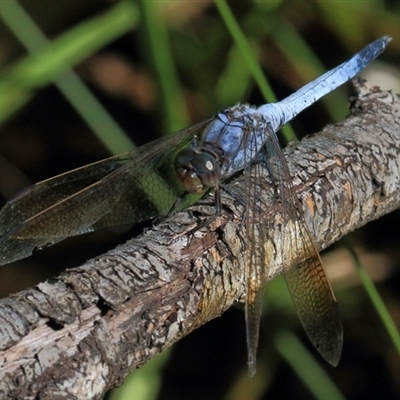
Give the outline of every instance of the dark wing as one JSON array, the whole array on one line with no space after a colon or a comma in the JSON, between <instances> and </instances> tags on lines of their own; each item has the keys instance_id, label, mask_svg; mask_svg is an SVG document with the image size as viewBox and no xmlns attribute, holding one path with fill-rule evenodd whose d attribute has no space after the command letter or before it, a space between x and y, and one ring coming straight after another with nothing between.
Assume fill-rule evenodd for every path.
<instances>
[{"instance_id":1,"label":"dark wing","mask_svg":"<svg viewBox=\"0 0 400 400\"><path fill-rule=\"evenodd\" d=\"M173 171L173 160L177 152L190 144L195 135L201 135L210 119L178 132L170 137L157 140L128 153L106 159L74 170L39 183L24 190L6 204L0 212L0 264L4 264L27 257L36 249L56 243L70 236L81 234L105 227L138 222L166 214L183 192L175 180L175 171Z\"/></svg>"},{"instance_id":2,"label":"dark wing","mask_svg":"<svg viewBox=\"0 0 400 400\"><path fill-rule=\"evenodd\" d=\"M306 333L312 343L326 361L335 367L338 363L342 352L343 336L342 325L336 300L329 282L327 278L316 245L306 224L301 206L293 187L292 180L286 161L274 132L269 132L264 153L267 166L280 194L280 198L282 205L282 258L285 278L299 318Z\"/></svg>"}]
</instances>

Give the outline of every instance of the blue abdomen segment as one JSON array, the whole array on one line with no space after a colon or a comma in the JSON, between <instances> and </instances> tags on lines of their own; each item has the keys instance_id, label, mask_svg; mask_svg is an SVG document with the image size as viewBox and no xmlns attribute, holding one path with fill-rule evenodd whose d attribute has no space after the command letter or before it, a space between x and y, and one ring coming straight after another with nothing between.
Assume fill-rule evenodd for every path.
<instances>
[{"instance_id":1,"label":"blue abdomen segment","mask_svg":"<svg viewBox=\"0 0 400 400\"><path fill-rule=\"evenodd\" d=\"M332 69L313 81L307 84L294 93L283 100L276 103L266 104L258 108L257 112L269 117L272 130L275 132L301 112L322 97L331 92L354 77L378 56L382 53L391 39L389 36L384 36L371 43L347 61Z\"/></svg>"}]
</instances>

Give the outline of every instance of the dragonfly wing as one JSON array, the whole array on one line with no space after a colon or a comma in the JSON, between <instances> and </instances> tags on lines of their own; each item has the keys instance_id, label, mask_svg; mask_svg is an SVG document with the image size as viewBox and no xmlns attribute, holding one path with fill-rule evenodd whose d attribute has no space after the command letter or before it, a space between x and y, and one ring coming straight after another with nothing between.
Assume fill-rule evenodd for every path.
<instances>
[{"instance_id":1,"label":"dragonfly wing","mask_svg":"<svg viewBox=\"0 0 400 400\"><path fill-rule=\"evenodd\" d=\"M266 143L265 152L268 169L275 181L281 197L283 222L282 229L282 257L285 279L299 318L306 333L312 343L322 356L332 365L337 366L341 355L343 340L343 332L337 303L330 284L327 278L316 245L306 224L301 206L293 187L289 169L275 134L271 132Z\"/></svg>"},{"instance_id":2,"label":"dragonfly wing","mask_svg":"<svg viewBox=\"0 0 400 400\"><path fill-rule=\"evenodd\" d=\"M0 263L5 264L31 255L34 250L56 243L70 236L84 233L103 227L137 222L167 213L177 199L183 192L174 182L173 160L176 153L183 147L187 146L196 134L200 135L209 120L207 120L166 138L157 140L129 153L96 163L40 183L20 193L5 206L0 215L0 221L7 223L0 239ZM44 200L42 205L35 205L40 198ZM97 175L96 165L101 169Z\"/></svg>"},{"instance_id":3,"label":"dragonfly wing","mask_svg":"<svg viewBox=\"0 0 400 400\"><path fill-rule=\"evenodd\" d=\"M246 265L246 300L245 309L248 358L249 376L253 377L256 371L256 355L259 337L259 330L265 284L267 280L269 268L273 260L273 254L266 251L264 244L268 229L268 225L265 220L265 207L262 202L265 190L260 184L260 176L262 168L262 164L256 163L253 165L252 161L257 157L258 149L258 145L256 142L256 135L248 135L248 138L254 138L254 143L249 139L250 143L246 142L246 150L244 154L246 159L245 166L245 189L243 201L245 205L245 224L247 256ZM260 128L259 134L262 136L263 132Z\"/></svg>"},{"instance_id":4,"label":"dragonfly wing","mask_svg":"<svg viewBox=\"0 0 400 400\"><path fill-rule=\"evenodd\" d=\"M126 153L117 156L108 158L67 172L35 184L23 190L7 202L0 212L0 235L3 236L19 227L24 221L29 219L37 214L101 179L131 159L130 153Z\"/></svg>"},{"instance_id":5,"label":"dragonfly wing","mask_svg":"<svg viewBox=\"0 0 400 400\"><path fill-rule=\"evenodd\" d=\"M341 357L343 341L343 333L338 306L330 284L326 276L321 260L310 233L304 222L299 220L293 225L294 231L288 233L286 237L290 235L290 240L285 240L285 253L291 249L296 248L300 254L304 254L295 266L291 267L286 262L285 273L285 278L299 318L307 335L314 346L328 363L333 366L337 366Z\"/></svg>"},{"instance_id":6,"label":"dragonfly wing","mask_svg":"<svg viewBox=\"0 0 400 400\"><path fill-rule=\"evenodd\" d=\"M167 214L174 206L178 198L187 197L181 185L177 180L174 168L174 158L181 149L190 145L195 135L201 137L205 128L213 118L210 118L178 132L170 137L157 140L143 146L138 150L140 154L133 152L133 161L115 173L118 177L113 176L105 177L104 181L125 180L125 190L120 190L121 194L115 207L110 207L108 212L101 217L91 226L92 230L126 224L136 223Z\"/></svg>"}]
</instances>

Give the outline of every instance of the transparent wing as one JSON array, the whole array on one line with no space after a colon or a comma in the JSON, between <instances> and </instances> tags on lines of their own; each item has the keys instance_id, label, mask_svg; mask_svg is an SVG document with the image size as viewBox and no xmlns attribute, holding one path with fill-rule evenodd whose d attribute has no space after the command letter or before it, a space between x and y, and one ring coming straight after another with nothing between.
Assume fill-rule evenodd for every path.
<instances>
[{"instance_id":1,"label":"transparent wing","mask_svg":"<svg viewBox=\"0 0 400 400\"><path fill-rule=\"evenodd\" d=\"M24 190L6 204L0 212L0 263L5 264L31 255L34 249L57 243L67 237L84 233L104 227L138 222L165 214L169 211L178 197L184 194L176 182L173 167L173 160L176 153L183 147L188 146L195 135L201 135L204 128L210 121L210 119L178 132L172 136L155 141L141 147L137 150L82 167L42 182Z\"/></svg>"},{"instance_id":2,"label":"transparent wing","mask_svg":"<svg viewBox=\"0 0 400 400\"><path fill-rule=\"evenodd\" d=\"M275 134L270 130L264 152L266 165L280 193L283 222L281 227L282 231L282 257L285 279L299 318L306 333L312 343L319 352L331 365L336 366L341 356L343 340L343 332L338 308L334 294L327 278L316 246L305 221L302 209L292 184L292 179L285 159ZM270 222L266 221L267 228Z\"/></svg>"},{"instance_id":3,"label":"transparent wing","mask_svg":"<svg viewBox=\"0 0 400 400\"><path fill-rule=\"evenodd\" d=\"M245 169L245 187L244 202L246 206L245 221L248 255L246 275L246 322L249 374L251 378L256 370L256 354L259 336L259 326L262 306L263 290L273 263L282 260L286 282L302 325L310 340L323 357L332 365L337 366L341 355L343 339L343 332L337 304L333 292L325 274L320 257L305 221L302 209L292 184L292 179L285 159L274 132L270 129L258 126L261 135L265 135L265 147L260 155L257 163ZM263 167L267 169L276 191L272 193L262 186L260 178ZM266 208L266 204L281 204L282 208L280 219ZM246 158L255 160L256 144L246 143ZM280 238L272 237L277 228L281 231ZM266 196L274 196L273 201Z\"/></svg>"},{"instance_id":4,"label":"transparent wing","mask_svg":"<svg viewBox=\"0 0 400 400\"><path fill-rule=\"evenodd\" d=\"M256 355L258 346L260 321L262 308L264 288L268 274L270 263L266 261L266 257L264 243L265 237L264 224L260 224L263 215L262 198L262 189L259 178L261 168L261 164L254 164L250 173L250 168L251 164L249 163L245 170L245 192L244 201L246 205L245 216L245 220L247 248L248 259L246 265L246 302L245 306L246 332L248 356L249 377L252 378L256 371ZM254 160L256 154L256 150L250 142L246 151L246 158Z\"/></svg>"},{"instance_id":5,"label":"transparent wing","mask_svg":"<svg viewBox=\"0 0 400 400\"><path fill-rule=\"evenodd\" d=\"M332 365L337 365L341 355L343 338L341 322L334 294L326 277L319 255L307 226L298 200L293 188L289 170L274 132L291 120L300 112L322 97L353 77L381 53L392 38L385 36L368 45L349 60L329 71L278 103L266 104L259 107L256 112L262 114L270 124L269 128L256 127L261 135L265 134L264 162L277 189L282 207L282 260L286 282L301 322L310 340L324 358ZM268 243L268 233L276 230L274 218L263 219L263 213L257 210L257 195L262 188L256 189L257 182L252 184L250 179L245 200L251 211L246 215L246 224L252 255L249 260L248 270L246 316L250 374L255 373L255 356L258 340L258 327L261 310L261 299L263 279L268 276L269 264L274 260L272 248L267 251L262 244ZM254 227L257 222L261 226L257 231ZM255 156L254 152L250 149L247 154Z\"/></svg>"}]
</instances>

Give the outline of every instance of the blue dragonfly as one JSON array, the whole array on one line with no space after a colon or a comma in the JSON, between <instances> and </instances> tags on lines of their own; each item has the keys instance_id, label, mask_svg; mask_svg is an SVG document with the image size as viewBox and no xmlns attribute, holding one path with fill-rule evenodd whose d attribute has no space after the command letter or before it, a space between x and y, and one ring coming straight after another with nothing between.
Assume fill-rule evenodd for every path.
<instances>
[{"instance_id":1,"label":"blue dragonfly","mask_svg":"<svg viewBox=\"0 0 400 400\"><path fill-rule=\"evenodd\" d=\"M216 210L221 211L220 186L223 181L244 170L246 186L243 202L245 208L243 228L247 238L246 299L245 309L249 372L252 377L255 372L263 289L267 280L269 268L273 258L266 250L265 245L270 239L267 233L276 230L277 223L281 228L281 258L286 282L300 320L310 340L324 358L335 367L338 363L342 352L343 331L335 297L326 276L317 250L293 188L291 175L275 133L303 110L353 77L384 51L391 38L385 36L371 43L347 61L306 85L282 101L255 107L245 104L238 104L221 112L214 116L165 138L154 141L135 150L76 169L41 182L27 188L8 201L0 212L0 264L5 264L30 256L34 251L58 242L70 236L82 234L102 228L138 222L167 215L180 198L182 205L193 194L200 195L214 189ZM280 222L263 216L261 200L263 188L258 183L256 176L250 174L250 168L256 161L265 165L275 186L282 217ZM296 253L305 255L294 264L288 255Z\"/></svg>"}]
</instances>

